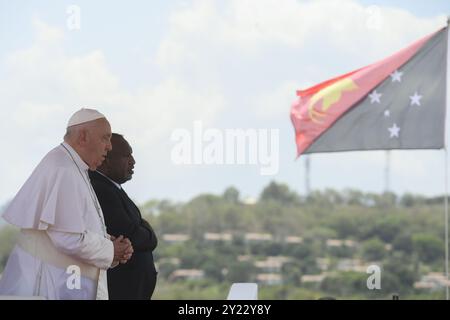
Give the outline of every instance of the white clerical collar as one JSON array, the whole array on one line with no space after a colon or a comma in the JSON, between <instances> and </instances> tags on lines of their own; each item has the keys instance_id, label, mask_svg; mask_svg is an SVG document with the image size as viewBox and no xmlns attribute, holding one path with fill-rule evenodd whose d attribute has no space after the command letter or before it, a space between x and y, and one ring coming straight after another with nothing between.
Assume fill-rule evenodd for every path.
<instances>
[{"instance_id":1,"label":"white clerical collar","mask_svg":"<svg viewBox=\"0 0 450 320\"><path fill-rule=\"evenodd\" d=\"M122 189L120 184L117 183L107 176L101 172L97 170L95 171L100 174L106 178L114 184L118 189Z\"/></svg>"},{"instance_id":2,"label":"white clerical collar","mask_svg":"<svg viewBox=\"0 0 450 320\"><path fill-rule=\"evenodd\" d=\"M63 141L62 145L70 154L73 158L75 162L79 167L81 169L86 172L89 168L89 166L83 161L79 155L68 143L64 142Z\"/></svg>"}]
</instances>

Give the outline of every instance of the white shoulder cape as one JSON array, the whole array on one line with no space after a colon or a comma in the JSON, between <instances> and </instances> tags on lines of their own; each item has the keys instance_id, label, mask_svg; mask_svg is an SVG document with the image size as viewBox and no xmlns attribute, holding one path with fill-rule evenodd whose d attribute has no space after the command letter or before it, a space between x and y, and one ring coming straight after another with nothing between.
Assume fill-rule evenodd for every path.
<instances>
[{"instance_id":1,"label":"white shoulder cape","mask_svg":"<svg viewBox=\"0 0 450 320\"><path fill-rule=\"evenodd\" d=\"M86 229L81 212L83 212L86 204L80 201L81 188L86 188L85 183L73 161L62 146L58 146L49 152L38 165L3 214L3 218L10 223L24 229L29 229L46 230L51 227L53 230L58 231L76 233L83 233Z\"/></svg>"}]
</instances>

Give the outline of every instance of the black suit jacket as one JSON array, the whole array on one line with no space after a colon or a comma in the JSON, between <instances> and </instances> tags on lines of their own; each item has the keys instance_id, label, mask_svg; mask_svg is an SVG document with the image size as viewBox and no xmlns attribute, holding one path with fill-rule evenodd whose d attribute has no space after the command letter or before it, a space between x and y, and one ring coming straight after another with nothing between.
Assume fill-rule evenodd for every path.
<instances>
[{"instance_id":1,"label":"black suit jacket","mask_svg":"<svg viewBox=\"0 0 450 320\"><path fill-rule=\"evenodd\" d=\"M123 189L119 189L107 178L97 172L89 171L91 182L101 206L104 216L108 233L116 237L120 235L130 239L133 246L134 252L130 260L125 264L120 264L114 268L107 270L109 299L150 299L153 293L156 283L156 277L157 273L155 268L152 251L157 247L157 238L152 228L147 221L143 220L139 210Z\"/></svg>"}]
</instances>

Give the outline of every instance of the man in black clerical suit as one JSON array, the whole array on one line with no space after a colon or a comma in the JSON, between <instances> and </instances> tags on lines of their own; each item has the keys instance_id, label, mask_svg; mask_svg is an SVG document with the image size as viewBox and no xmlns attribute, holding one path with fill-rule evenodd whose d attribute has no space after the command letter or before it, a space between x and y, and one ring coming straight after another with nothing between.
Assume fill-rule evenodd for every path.
<instances>
[{"instance_id":1,"label":"man in black clerical suit","mask_svg":"<svg viewBox=\"0 0 450 320\"><path fill-rule=\"evenodd\" d=\"M109 299L150 299L155 288L157 275L152 254L157 245L157 239L153 230L149 223L142 218L139 210L122 188L121 185L132 178L135 161L132 155L132 149L126 140L121 135L113 133L111 140L112 150L108 153L104 162L97 170L89 172L91 182L100 203L104 216L108 233L115 237L124 236L130 240L134 249L134 253L129 261L107 271Z\"/></svg>"}]
</instances>

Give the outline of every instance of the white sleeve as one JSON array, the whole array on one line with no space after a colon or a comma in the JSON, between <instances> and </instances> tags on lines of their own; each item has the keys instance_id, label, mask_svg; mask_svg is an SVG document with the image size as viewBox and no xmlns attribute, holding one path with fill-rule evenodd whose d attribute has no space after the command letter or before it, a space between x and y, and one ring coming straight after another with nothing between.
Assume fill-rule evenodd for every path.
<instances>
[{"instance_id":1,"label":"white sleeve","mask_svg":"<svg viewBox=\"0 0 450 320\"><path fill-rule=\"evenodd\" d=\"M110 268L113 262L114 254L114 247L111 241L91 231L86 231L83 233L70 233L51 230L47 230L46 232L57 249L72 257L80 260L87 264L93 265L98 268L106 270L106 269Z\"/></svg>"}]
</instances>

